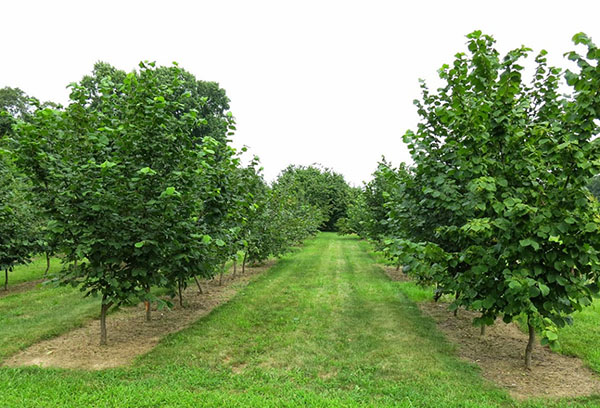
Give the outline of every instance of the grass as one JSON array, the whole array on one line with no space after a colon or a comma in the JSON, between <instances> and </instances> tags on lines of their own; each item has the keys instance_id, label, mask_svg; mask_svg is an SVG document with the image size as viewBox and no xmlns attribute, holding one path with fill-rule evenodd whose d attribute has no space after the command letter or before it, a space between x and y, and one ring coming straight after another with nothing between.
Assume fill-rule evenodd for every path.
<instances>
[{"instance_id":1,"label":"grass","mask_svg":"<svg viewBox=\"0 0 600 408\"><path fill-rule=\"evenodd\" d=\"M283 258L275 266L244 289L230 302L218 308L186 330L166 337L152 352L138 359L133 367L95 372L34 368L0 368L0 406L40 407L194 407L198 406L257 407L498 407L595 406L597 399L515 402L503 391L482 379L477 368L455 358L454 349L436 329L434 323L421 315L413 300L424 295L409 283L391 282L374 262L365 243L351 237L342 237L332 234L321 234L298 251ZM28 312L35 321L48 300L40 300L38 307ZM65 298L57 303L67 302L71 309L85 309L85 305L72 304L75 299ZM3 316L19 304L0 310ZM50 315L64 313L55 309Z\"/></svg>"},{"instance_id":2,"label":"grass","mask_svg":"<svg viewBox=\"0 0 600 408\"><path fill-rule=\"evenodd\" d=\"M565 354L579 357L591 368L597 372L600 372L600 301L596 300L592 305L573 315L574 320L573 325L565 327L559 330L559 340L561 344L561 352Z\"/></svg>"},{"instance_id":3,"label":"grass","mask_svg":"<svg viewBox=\"0 0 600 408\"><path fill-rule=\"evenodd\" d=\"M8 283L9 288L15 285L26 282L42 279L46 268L46 261L45 256L41 255L36 257L28 264L16 266L12 272L9 272ZM50 263L50 268L47 275L50 277L57 273L61 269L62 265L60 259L56 258L51 258ZM4 273L2 273L2 288L4 284Z\"/></svg>"}]
</instances>

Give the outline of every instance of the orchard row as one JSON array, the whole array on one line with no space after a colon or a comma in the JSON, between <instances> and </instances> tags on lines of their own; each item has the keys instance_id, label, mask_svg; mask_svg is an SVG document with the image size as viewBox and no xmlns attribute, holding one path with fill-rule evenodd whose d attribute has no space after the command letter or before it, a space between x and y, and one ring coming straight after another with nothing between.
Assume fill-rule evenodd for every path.
<instances>
[{"instance_id":1,"label":"orchard row","mask_svg":"<svg viewBox=\"0 0 600 408\"><path fill-rule=\"evenodd\" d=\"M240 155L229 143L235 127L225 92L215 83L201 81L177 66L161 67L145 62L135 72L125 73L105 63L96 64L92 74L70 85L70 101L67 107L40 103L27 97L18 89L4 88L0 94L0 130L1 134L0 179L0 267L7 274L17 264L28 262L34 254L43 253L62 257L64 267L56 278L58 283L78 286L86 295L101 296L101 343L106 343L106 315L110 307L139 302L164 302L153 295L151 287L163 287L174 295L197 277L210 278L222 272L226 263L243 253L243 269L247 262L260 262L271 256L278 256L320 229L332 226L345 210L329 204L344 201L348 188L342 177L326 169L289 166L272 185L265 183L256 157L249 165L242 165ZM326 191L335 191L342 199L331 200Z\"/></svg>"},{"instance_id":2,"label":"orchard row","mask_svg":"<svg viewBox=\"0 0 600 408\"><path fill-rule=\"evenodd\" d=\"M541 333L543 345L558 346L557 329L571 322L571 314L590 304L599 291L600 263L600 214L598 202L588 188L593 177L600 173L600 121L600 51L584 33L573 36L574 43L587 49L583 56L576 52L566 54L574 67L570 71L549 66L544 50L535 57L535 64L528 59L531 49L521 47L501 56L495 48L493 37L474 32L468 36L468 52L457 54L452 64L443 66L439 71L442 86L434 93L422 82L422 100L415 102L421 119L416 132L408 131L403 138L412 155L413 165L394 167L383 161L372 180L349 208L343 228L377 241L386 254L418 281L435 287L435 299L448 294L452 300L451 309L462 307L481 313L474 323L484 328L500 317L506 322L519 318L525 322L530 333L524 361L529 368L536 333ZM531 79L523 74L525 65L534 66ZM563 96L563 78L572 91Z\"/></svg>"}]
</instances>

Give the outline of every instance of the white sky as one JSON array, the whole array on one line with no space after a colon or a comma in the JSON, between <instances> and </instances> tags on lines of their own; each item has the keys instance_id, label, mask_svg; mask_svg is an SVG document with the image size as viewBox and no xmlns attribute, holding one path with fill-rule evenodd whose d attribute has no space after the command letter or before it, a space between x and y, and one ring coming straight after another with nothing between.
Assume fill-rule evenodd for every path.
<instances>
[{"instance_id":1,"label":"white sky","mask_svg":"<svg viewBox=\"0 0 600 408\"><path fill-rule=\"evenodd\" d=\"M524 44L537 51L548 49L551 63L564 67L569 66L561 54L572 49L571 36L583 30L600 44L600 1L406 1L249 1L106 1L4 1L0 2L0 86L20 87L27 93L40 99L66 103L68 99L67 84L82 79L99 59L130 72L140 60L154 60L163 65L176 61L199 79L218 82L227 92L239 128L233 142L237 146L246 145L261 158L266 178L271 180L288 164L320 163L343 174L355 186L369 178L382 154L395 163L411 160L400 138L407 129L415 129L418 118L412 101L420 96L417 78L424 78L433 85L440 65L451 62L455 53L466 50L464 36L477 28L494 36L501 53Z\"/></svg>"}]
</instances>

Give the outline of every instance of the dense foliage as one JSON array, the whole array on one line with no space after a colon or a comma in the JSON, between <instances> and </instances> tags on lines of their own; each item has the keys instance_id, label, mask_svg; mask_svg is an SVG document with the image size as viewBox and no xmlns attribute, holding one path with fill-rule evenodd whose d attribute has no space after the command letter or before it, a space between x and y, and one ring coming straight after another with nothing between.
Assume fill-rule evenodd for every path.
<instances>
[{"instance_id":1,"label":"dense foliage","mask_svg":"<svg viewBox=\"0 0 600 408\"><path fill-rule=\"evenodd\" d=\"M348 205L350 196L350 188L343 176L329 169L316 166L299 166L291 165L282 171L276 183L280 188L284 188L291 191L305 199L309 204L319 209L323 212L323 221L319 229L326 231L333 231L337 230L337 222L346 215Z\"/></svg>"},{"instance_id":2,"label":"dense foliage","mask_svg":"<svg viewBox=\"0 0 600 408\"><path fill-rule=\"evenodd\" d=\"M34 193L35 189L29 181L14 165L14 158L10 149L13 145L14 139L14 133L13 126L19 121L27 120L33 110L35 101L30 99L21 89L6 87L0 90L0 271L4 271L5 278L4 285L6 291L8 283L8 274L15 266L29 261L33 253L41 249L43 245L41 238L42 232L42 221L39 203Z\"/></svg>"},{"instance_id":3,"label":"dense foliage","mask_svg":"<svg viewBox=\"0 0 600 408\"><path fill-rule=\"evenodd\" d=\"M39 224L38 213L33 203L31 189L26 180L18 174L7 153L0 149L0 270L5 274L4 287L6 291L8 283L8 273L17 265L28 262L33 252L39 248L40 243L38 237Z\"/></svg>"}]
</instances>

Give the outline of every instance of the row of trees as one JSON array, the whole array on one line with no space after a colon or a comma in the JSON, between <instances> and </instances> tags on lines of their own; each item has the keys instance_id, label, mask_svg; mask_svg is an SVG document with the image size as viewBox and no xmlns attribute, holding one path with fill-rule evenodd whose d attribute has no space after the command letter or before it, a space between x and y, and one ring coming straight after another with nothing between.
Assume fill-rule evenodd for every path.
<instances>
[{"instance_id":1,"label":"row of trees","mask_svg":"<svg viewBox=\"0 0 600 408\"><path fill-rule=\"evenodd\" d=\"M79 287L87 296L101 296L101 344L107 343L106 316L111 307L140 301L163 302L151 293L151 287L163 287L174 295L182 290L190 280L198 277L209 278L222 273L227 260L236 260L240 251L245 252L243 265L281 254L315 232L324 221L328 209L318 207L296 192L293 179L271 187L262 179L257 159L242 167L239 155L228 143L235 126L225 92L215 83L201 81L177 66L157 67L154 63L142 62L137 71L126 73L104 63L96 64L91 75L70 86L70 103L64 108L26 99L27 105L12 104L15 109L4 108L0 170L0 263L6 272L16 264L25 262L36 252L61 255L64 266L57 279L61 283Z\"/></svg>"},{"instance_id":2,"label":"row of trees","mask_svg":"<svg viewBox=\"0 0 600 408\"><path fill-rule=\"evenodd\" d=\"M524 318L528 326L529 340L525 354L525 363L529 368L536 331L542 334L542 344L558 345L557 328L571 322L572 313L590 304L599 290L600 213L597 201L587 188L593 176L600 173L598 122L600 115L600 51L584 33L574 36L574 42L588 48L584 56L572 51L567 57L578 65L574 71L548 66L544 50L535 57L535 70L530 82L523 79L524 62L532 50L522 47L501 55L495 50L493 38L476 31L468 36L468 53L458 53L452 65L444 65L439 71L443 86L433 93L422 82L422 101L415 101L421 120L416 132L409 131L404 135L415 165L395 168L388 163L381 163L372 180L349 210L346 228L379 242L391 258L404 266L404 271L423 283L435 285L436 298L446 293L452 296L451 310L463 307L481 313L474 323L481 326L490 325L500 316L507 323L518 317ZM571 95L562 95L560 89L563 77L572 90Z\"/></svg>"}]
</instances>

